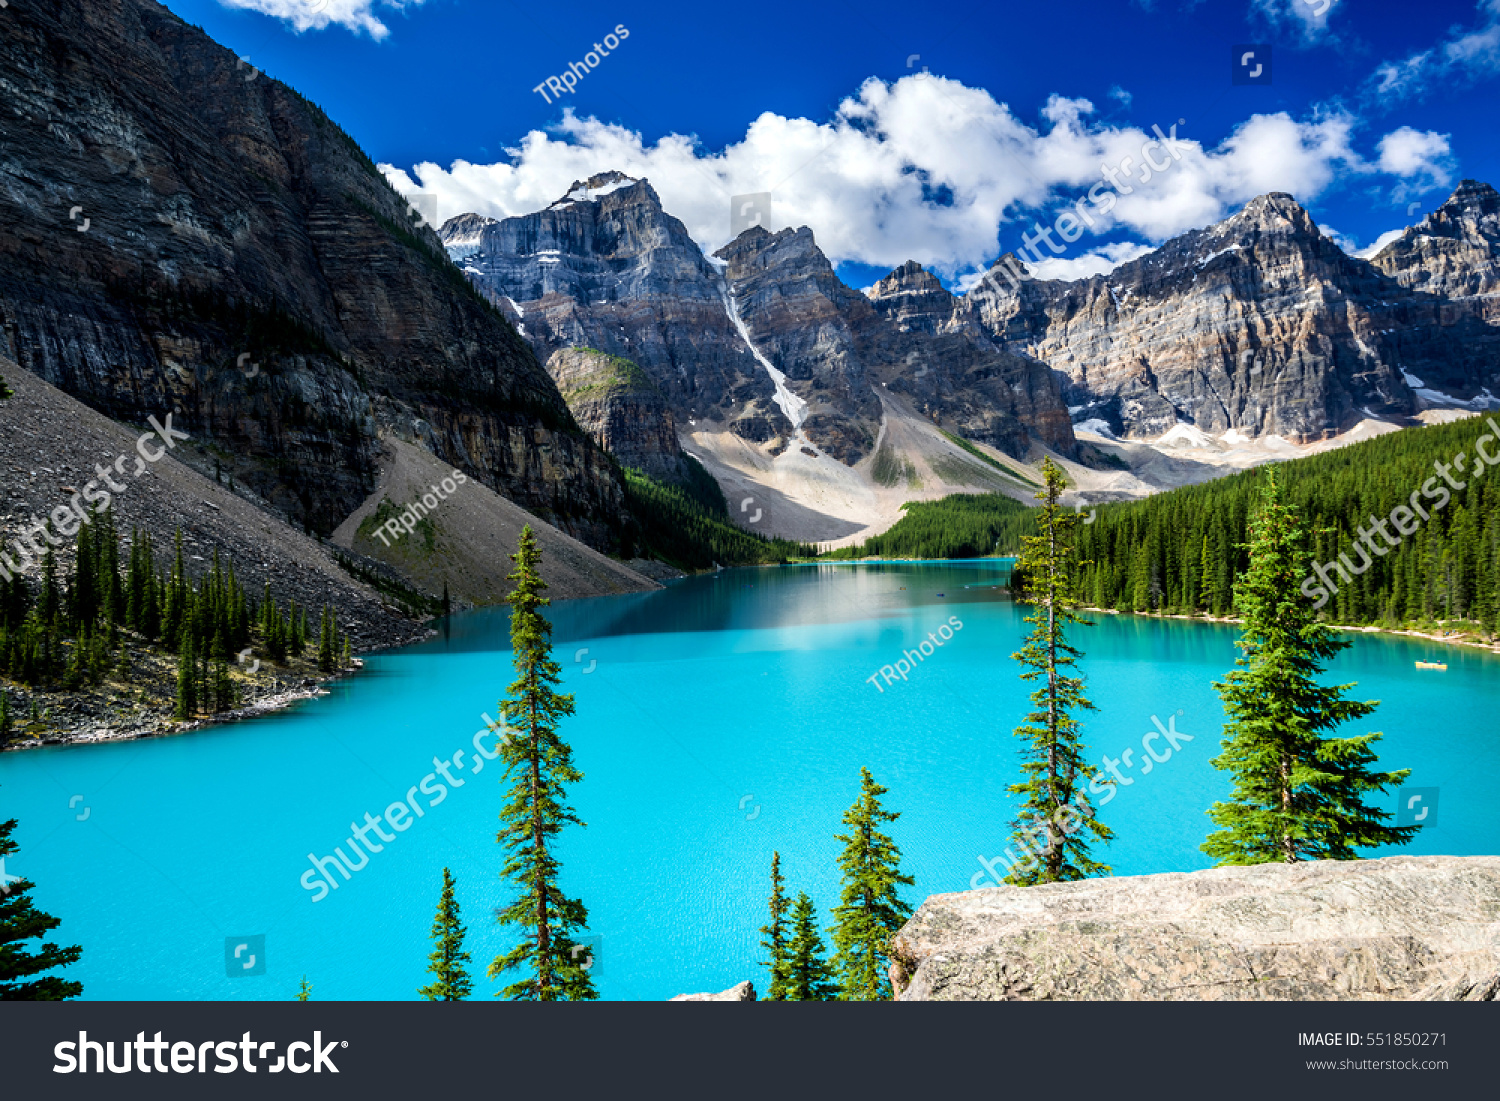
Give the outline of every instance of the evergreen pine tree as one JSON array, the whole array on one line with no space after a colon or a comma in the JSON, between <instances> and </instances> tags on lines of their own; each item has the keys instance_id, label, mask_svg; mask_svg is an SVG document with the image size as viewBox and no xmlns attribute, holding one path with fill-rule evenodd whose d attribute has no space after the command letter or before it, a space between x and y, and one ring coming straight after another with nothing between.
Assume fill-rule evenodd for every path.
<instances>
[{"instance_id":1,"label":"evergreen pine tree","mask_svg":"<svg viewBox=\"0 0 1500 1101\"><path fill-rule=\"evenodd\" d=\"M0 1001L56 1001L77 997L82 991L82 984L55 976L31 977L78 961L82 951L79 946L63 947L43 941L34 953L27 951L22 942L42 937L60 925L60 920L34 908L28 895L33 884L23 880L0 881ZM18 852L18 845L9 838L17 823L13 818L0 824L0 868L6 857Z\"/></svg>"},{"instance_id":2,"label":"evergreen pine tree","mask_svg":"<svg viewBox=\"0 0 1500 1101\"><path fill-rule=\"evenodd\" d=\"M334 614L330 608L325 604L322 615L318 661L320 671L327 673L333 671L335 659L335 625Z\"/></svg>"},{"instance_id":3,"label":"evergreen pine tree","mask_svg":"<svg viewBox=\"0 0 1500 1101\"><path fill-rule=\"evenodd\" d=\"M53 549L49 544L44 551L42 562L43 567L42 592L38 610L42 626L48 628L59 626L63 611L61 592L58 581L56 561Z\"/></svg>"},{"instance_id":4,"label":"evergreen pine tree","mask_svg":"<svg viewBox=\"0 0 1500 1101\"><path fill-rule=\"evenodd\" d=\"M817 926L813 902L805 892L799 892L793 911L787 970L786 1000L803 1001L820 1001L833 1000L838 992L833 973L824 956L825 948Z\"/></svg>"},{"instance_id":5,"label":"evergreen pine tree","mask_svg":"<svg viewBox=\"0 0 1500 1101\"><path fill-rule=\"evenodd\" d=\"M773 852L771 867L770 922L759 930L763 937L759 944L767 951L768 959L761 964L768 968L769 978L766 1001L786 1001L788 956L787 911L788 905L784 892L784 880L779 869L779 852Z\"/></svg>"},{"instance_id":6,"label":"evergreen pine tree","mask_svg":"<svg viewBox=\"0 0 1500 1101\"><path fill-rule=\"evenodd\" d=\"M557 886L559 864L549 844L566 824L584 825L564 799L566 786L584 779L572 762L572 751L556 732L560 720L575 713L572 695L556 693L561 668L551 657L551 625L541 612L551 601L541 594L548 588L539 573L540 551L529 524L521 533L514 571L507 577L515 586L507 599L512 611L512 641L516 675L499 707L512 733L499 744L500 759L513 786L500 814L504 824L496 839L508 851L502 874L520 893L498 916L499 923L523 930L523 941L489 966L491 978L525 967L532 973L504 988L502 996L522 1000L589 1000L598 996L572 933L587 926L587 912L583 902L565 897Z\"/></svg>"},{"instance_id":7,"label":"evergreen pine tree","mask_svg":"<svg viewBox=\"0 0 1500 1101\"><path fill-rule=\"evenodd\" d=\"M1327 734L1345 722L1369 716L1378 705L1344 698L1353 685L1323 686L1316 680L1329 662L1351 643L1335 638L1299 590L1299 582L1308 575L1309 557L1295 512L1283 502L1274 469L1267 469L1259 513L1250 521L1249 567L1234 589L1234 606L1243 623L1237 667L1216 685L1229 719L1222 753L1211 763L1234 776L1231 800L1214 804L1208 814L1219 828L1200 848L1223 865L1357 858L1356 848L1409 842L1420 826L1385 826L1389 813L1364 804L1363 795L1402 783L1410 771L1371 771L1379 733L1337 739Z\"/></svg>"},{"instance_id":8,"label":"evergreen pine tree","mask_svg":"<svg viewBox=\"0 0 1500 1101\"><path fill-rule=\"evenodd\" d=\"M423 998L430 1001L457 1001L466 999L472 991L472 983L464 964L470 961L470 954L462 949L467 930L460 922L460 908L454 894L454 879L446 866L443 870L443 886L430 936L438 945L429 957L429 971L434 977L434 982L417 990Z\"/></svg>"},{"instance_id":9,"label":"evergreen pine tree","mask_svg":"<svg viewBox=\"0 0 1500 1101\"><path fill-rule=\"evenodd\" d=\"M295 1000L302 1002L310 1001L312 986L304 975L301 980L299 986L299 990Z\"/></svg>"},{"instance_id":10,"label":"evergreen pine tree","mask_svg":"<svg viewBox=\"0 0 1500 1101\"><path fill-rule=\"evenodd\" d=\"M1068 624L1089 624L1077 615L1075 531L1084 517L1059 505L1064 485L1062 470L1047 457L1042 463L1043 487L1035 496L1042 504L1036 519L1038 535L1025 537L1016 568L1024 578L1023 596L1033 607L1025 621L1033 626L1022 650L1012 656L1026 667L1020 678L1043 682L1030 696L1034 707L1014 733L1025 742L1022 752L1023 780L1007 790L1024 798L1015 822L1017 846L1033 856L1011 868L1005 881L1020 886L1071 880L1109 873L1109 867L1091 858L1090 840L1108 841L1113 833L1098 820L1086 790L1091 773L1075 710L1094 710L1094 705L1083 695L1083 677L1069 674L1083 653L1067 641L1065 629Z\"/></svg>"},{"instance_id":11,"label":"evergreen pine tree","mask_svg":"<svg viewBox=\"0 0 1500 1101\"><path fill-rule=\"evenodd\" d=\"M175 712L175 718L186 721L193 718L198 708L196 657L191 634L185 630L178 655L177 692Z\"/></svg>"},{"instance_id":12,"label":"evergreen pine tree","mask_svg":"<svg viewBox=\"0 0 1500 1101\"><path fill-rule=\"evenodd\" d=\"M836 951L831 965L841 980L841 1000L883 1000L891 994L887 977L890 940L913 911L898 895L898 887L914 885L914 878L900 873L900 852L893 839L879 830L881 825L899 819L899 812L885 811L879 800L888 790L876 782L868 768L861 768L861 794L842 819L850 832L836 836L845 845L839 861L843 882L840 905L835 908L832 938Z\"/></svg>"}]
</instances>

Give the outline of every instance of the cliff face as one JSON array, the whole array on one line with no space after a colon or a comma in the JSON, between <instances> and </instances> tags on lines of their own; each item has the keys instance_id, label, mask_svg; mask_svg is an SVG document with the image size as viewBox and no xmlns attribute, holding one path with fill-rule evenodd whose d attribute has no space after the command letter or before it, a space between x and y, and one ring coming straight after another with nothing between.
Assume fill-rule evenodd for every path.
<instances>
[{"instance_id":1,"label":"cliff face","mask_svg":"<svg viewBox=\"0 0 1500 1101\"><path fill-rule=\"evenodd\" d=\"M294 90L257 72L151 0L62 0L48 5L11 5L0 22L0 64L9 110L0 146L0 351L113 418L136 422L171 409L194 436L212 439L226 469L294 520L325 533L356 508L374 486L377 433L382 429L421 443L527 508L601 544L624 498L607 459L578 428L529 347L471 288L351 139Z\"/></svg>"},{"instance_id":2,"label":"cliff face","mask_svg":"<svg viewBox=\"0 0 1500 1101\"><path fill-rule=\"evenodd\" d=\"M1024 888L1000 887L929 897L894 939L893 979L900 1000L1495 1000L1500 997L1500 858L1438 856L1217 868L1198 872L1097 879Z\"/></svg>"},{"instance_id":3,"label":"cliff face","mask_svg":"<svg viewBox=\"0 0 1500 1101\"><path fill-rule=\"evenodd\" d=\"M1500 194L1488 184L1464 179L1447 202L1372 258L1371 264L1405 288L1450 299L1461 307L1474 309L1491 324L1500 324Z\"/></svg>"},{"instance_id":4,"label":"cliff face","mask_svg":"<svg viewBox=\"0 0 1500 1101\"><path fill-rule=\"evenodd\" d=\"M628 360L589 348L563 348L553 353L546 365L579 425L624 465L639 469L659 479L671 481L683 478L683 459L674 418L661 391L639 366Z\"/></svg>"},{"instance_id":5,"label":"cliff face","mask_svg":"<svg viewBox=\"0 0 1500 1101\"><path fill-rule=\"evenodd\" d=\"M979 440L1017 457L1025 457L1031 436L1064 455L1075 456L1077 446L1061 390L1060 375L1039 359L994 340L965 307L965 300L952 295L926 270L911 260L882 279L868 293L873 309L906 339L898 348L904 369L886 385L913 398L913 404L941 423L950 423L966 438Z\"/></svg>"},{"instance_id":6,"label":"cliff face","mask_svg":"<svg viewBox=\"0 0 1500 1101\"><path fill-rule=\"evenodd\" d=\"M908 394L930 416L950 419L964 432L1023 455L1034 437L1067 452L1075 445L1057 384L1043 364L997 348L977 324L958 335L902 330L839 279L806 228L771 234L757 226L707 259L678 220L665 213L648 182L608 173L574 184L568 194L541 212L495 222L467 214L443 225L442 240L481 290L511 317L544 358L564 347L586 345L640 364L665 395L678 423L708 421L777 456L798 440L849 466L870 455L879 427L882 406L874 388L882 386Z\"/></svg>"},{"instance_id":7,"label":"cliff face","mask_svg":"<svg viewBox=\"0 0 1500 1101\"><path fill-rule=\"evenodd\" d=\"M568 194L542 211L497 222L466 214L443 225L441 237L475 284L513 319L544 361L562 347L585 346L632 360L647 372L681 418L722 420L736 433L757 443L772 438L773 386L726 315L722 279L678 220L665 212L649 183L612 172L573 184Z\"/></svg>"},{"instance_id":8,"label":"cliff face","mask_svg":"<svg viewBox=\"0 0 1500 1101\"><path fill-rule=\"evenodd\" d=\"M1248 435L1275 434L1302 443L1348 430L1366 414L1406 416L1420 407L1406 376L1458 400L1475 398L1500 375L1500 335L1473 309L1436 293L1418 293L1379 267L1346 255L1321 233L1305 210L1288 195L1269 193L1222 223L1184 235L1106 275L1072 282L1025 280L1017 284L994 271L965 297L962 308L998 340L1036 356L1067 375L1067 400L1082 417L1105 419L1117 433L1151 438L1185 421L1213 434L1234 428ZM1475 280L1460 274L1479 250L1466 239L1444 247L1452 274L1431 289L1472 285ZM1443 221L1457 232L1462 223Z\"/></svg>"}]
</instances>

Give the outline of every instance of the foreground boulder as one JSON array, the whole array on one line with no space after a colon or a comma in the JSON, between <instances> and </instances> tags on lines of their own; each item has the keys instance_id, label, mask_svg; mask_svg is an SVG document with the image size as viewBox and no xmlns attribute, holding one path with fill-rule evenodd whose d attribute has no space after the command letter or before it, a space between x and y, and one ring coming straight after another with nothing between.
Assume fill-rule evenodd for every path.
<instances>
[{"instance_id":1,"label":"foreground boulder","mask_svg":"<svg viewBox=\"0 0 1500 1101\"><path fill-rule=\"evenodd\" d=\"M895 937L891 978L901 1000L1496 1000L1500 988L1500 857L1406 857L1359 861L1327 861L1218 868L1196 872L1099 879L1026 888L1002 887L930 897Z\"/></svg>"},{"instance_id":2,"label":"foreground boulder","mask_svg":"<svg viewBox=\"0 0 1500 1101\"><path fill-rule=\"evenodd\" d=\"M718 993L703 993L678 995L669 1000L675 1002L752 1002L757 1000L752 983L748 981L744 981L729 989Z\"/></svg>"}]
</instances>

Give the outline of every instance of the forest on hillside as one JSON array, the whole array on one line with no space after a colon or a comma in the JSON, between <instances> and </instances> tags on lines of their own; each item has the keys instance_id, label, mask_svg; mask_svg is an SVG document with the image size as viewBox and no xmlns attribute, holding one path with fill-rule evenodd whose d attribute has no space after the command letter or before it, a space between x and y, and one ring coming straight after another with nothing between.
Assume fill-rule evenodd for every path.
<instances>
[{"instance_id":1,"label":"forest on hillside","mask_svg":"<svg viewBox=\"0 0 1500 1101\"><path fill-rule=\"evenodd\" d=\"M1334 584L1321 611L1332 623L1388 626L1455 620L1476 621L1494 635L1500 615L1500 479L1476 460L1476 443L1486 434L1500 435L1495 417L1481 417L1438 426L1407 429L1333 451L1276 464L1277 476L1307 535L1314 558ZM1082 595L1091 605L1122 611L1226 614L1232 610L1232 584L1247 565L1247 525L1266 474L1264 467L1203 484L1177 489L1139 501L1099 506L1094 521L1078 528ZM1013 553L1034 529L1033 510L1011 517L997 537L1003 553ZM1377 520L1391 536L1371 535L1372 554L1355 544L1378 527ZM1315 600L1324 581L1314 576L1302 591ZM1484 446L1486 453L1500 457L1500 443L1493 439ZM1406 512L1397 514L1406 535L1390 517L1400 505Z\"/></svg>"},{"instance_id":2,"label":"forest on hillside","mask_svg":"<svg viewBox=\"0 0 1500 1101\"><path fill-rule=\"evenodd\" d=\"M667 484L633 468L623 468L626 496L631 511L640 523L639 532L627 531L621 557L652 556L680 569L693 570L784 562L793 557L812 557L815 553L813 546L779 538L769 538L741 527L732 521L723 493L709 472L689 457L686 461L690 479L684 484Z\"/></svg>"},{"instance_id":3,"label":"forest on hillside","mask_svg":"<svg viewBox=\"0 0 1500 1101\"><path fill-rule=\"evenodd\" d=\"M1022 503L999 493L983 494L956 494L933 501L909 502L902 506L904 516L886 532L872 537L859 546L832 551L822 556L831 559L853 559L872 557L940 559L981 557L997 553L997 544L1018 545L1018 532L1030 529L1032 510Z\"/></svg>"}]
</instances>

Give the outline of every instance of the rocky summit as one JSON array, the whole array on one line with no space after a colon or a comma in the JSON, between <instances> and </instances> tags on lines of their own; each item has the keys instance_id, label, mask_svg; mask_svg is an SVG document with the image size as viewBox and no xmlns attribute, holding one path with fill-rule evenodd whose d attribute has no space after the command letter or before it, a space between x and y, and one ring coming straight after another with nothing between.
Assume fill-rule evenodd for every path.
<instances>
[{"instance_id":1,"label":"rocky summit","mask_svg":"<svg viewBox=\"0 0 1500 1101\"><path fill-rule=\"evenodd\" d=\"M476 286L510 317L543 361L562 348L584 346L632 360L657 384L680 419L713 418L748 440L764 441L774 436L774 386L731 321L725 309L723 280L679 220L666 213L650 183L612 172L574 183L566 194L540 212L496 221L466 215L443 224L442 240Z\"/></svg>"},{"instance_id":2,"label":"rocky summit","mask_svg":"<svg viewBox=\"0 0 1500 1101\"><path fill-rule=\"evenodd\" d=\"M1066 396L1078 419L1103 421L1114 434L1152 438L1184 422L1211 434L1275 435L1300 444L1337 436L1367 417L1400 419L1430 404L1481 408L1499 403L1488 396L1500 377L1500 334L1474 299L1451 295L1476 293L1494 280L1494 220L1475 188L1462 188L1427 222L1446 231L1441 244L1388 248L1376 264L1343 253L1290 194L1264 194L1223 222L1181 236L1107 274L1071 282L1009 277L997 266L962 303L996 339L1044 360L1067 378ZM1437 241L1434 236L1408 231L1412 241ZM1419 277L1422 262L1440 275Z\"/></svg>"},{"instance_id":3,"label":"rocky summit","mask_svg":"<svg viewBox=\"0 0 1500 1101\"><path fill-rule=\"evenodd\" d=\"M929 897L895 938L892 980L901 1000L1500 1000L1500 857L1397 856L1378 859L1226 867L1194 872L1096 879L1023 888L1005 886Z\"/></svg>"},{"instance_id":4,"label":"rocky summit","mask_svg":"<svg viewBox=\"0 0 1500 1101\"><path fill-rule=\"evenodd\" d=\"M1463 309L1476 309L1491 324L1500 322L1500 194L1490 185L1473 180L1463 180L1448 201L1416 225L1407 229L1372 258L1371 264L1406 288L1452 300Z\"/></svg>"}]
</instances>

